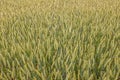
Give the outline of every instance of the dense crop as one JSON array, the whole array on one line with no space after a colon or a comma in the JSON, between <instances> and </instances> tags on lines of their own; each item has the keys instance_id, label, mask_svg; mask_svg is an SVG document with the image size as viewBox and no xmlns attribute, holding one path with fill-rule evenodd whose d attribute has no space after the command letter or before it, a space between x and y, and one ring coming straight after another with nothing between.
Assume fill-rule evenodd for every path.
<instances>
[{"instance_id":1,"label":"dense crop","mask_svg":"<svg viewBox=\"0 0 120 80\"><path fill-rule=\"evenodd\" d=\"M120 0L0 0L0 80L116 80L120 78Z\"/></svg>"}]
</instances>

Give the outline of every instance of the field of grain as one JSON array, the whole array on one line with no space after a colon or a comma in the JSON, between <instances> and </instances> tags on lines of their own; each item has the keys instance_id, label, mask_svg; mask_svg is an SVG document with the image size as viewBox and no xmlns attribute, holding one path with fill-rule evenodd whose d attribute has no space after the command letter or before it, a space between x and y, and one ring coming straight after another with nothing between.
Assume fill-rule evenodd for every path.
<instances>
[{"instance_id":1,"label":"field of grain","mask_svg":"<svg viewBox=\"0 0 120 80\"><path fill-rule=\"evenodd\" d=\"M0 0L0 80L120 80L120 0Z\"/></svg>"}]
</instances>

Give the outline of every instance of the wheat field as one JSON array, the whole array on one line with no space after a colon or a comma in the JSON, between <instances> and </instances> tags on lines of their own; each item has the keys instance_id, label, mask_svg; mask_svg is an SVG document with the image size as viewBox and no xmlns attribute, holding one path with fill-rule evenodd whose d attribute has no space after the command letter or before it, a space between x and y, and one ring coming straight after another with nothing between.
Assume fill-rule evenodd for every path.
<instances>
[{"instance_id":1,"label":"wheat field","mask_svg":"<svg viewBox=\"0 0 120 80\"><path fill-rule=\"evenodd\" d=\"M0 0L0 80L120 80L120 0Z\"/></svg>"}]
</instances>

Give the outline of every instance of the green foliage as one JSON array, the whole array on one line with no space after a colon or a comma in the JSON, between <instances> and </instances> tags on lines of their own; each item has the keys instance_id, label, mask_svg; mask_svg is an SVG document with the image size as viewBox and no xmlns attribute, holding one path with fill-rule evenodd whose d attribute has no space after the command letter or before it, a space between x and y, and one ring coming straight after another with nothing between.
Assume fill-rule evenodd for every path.
<instances>
[{"instance_id":1,"label":"green foliage","mask_svg":"<svg viewBox=\"0 0 120 80\"><path fill-rule=\"evenodd\" d=\"M117 80L120 76L120 18L120 1L118 0L78 0L18 0L20 1L12 0L1 0L0 7L0 80Z\"/></svg>"}]
</instances>

